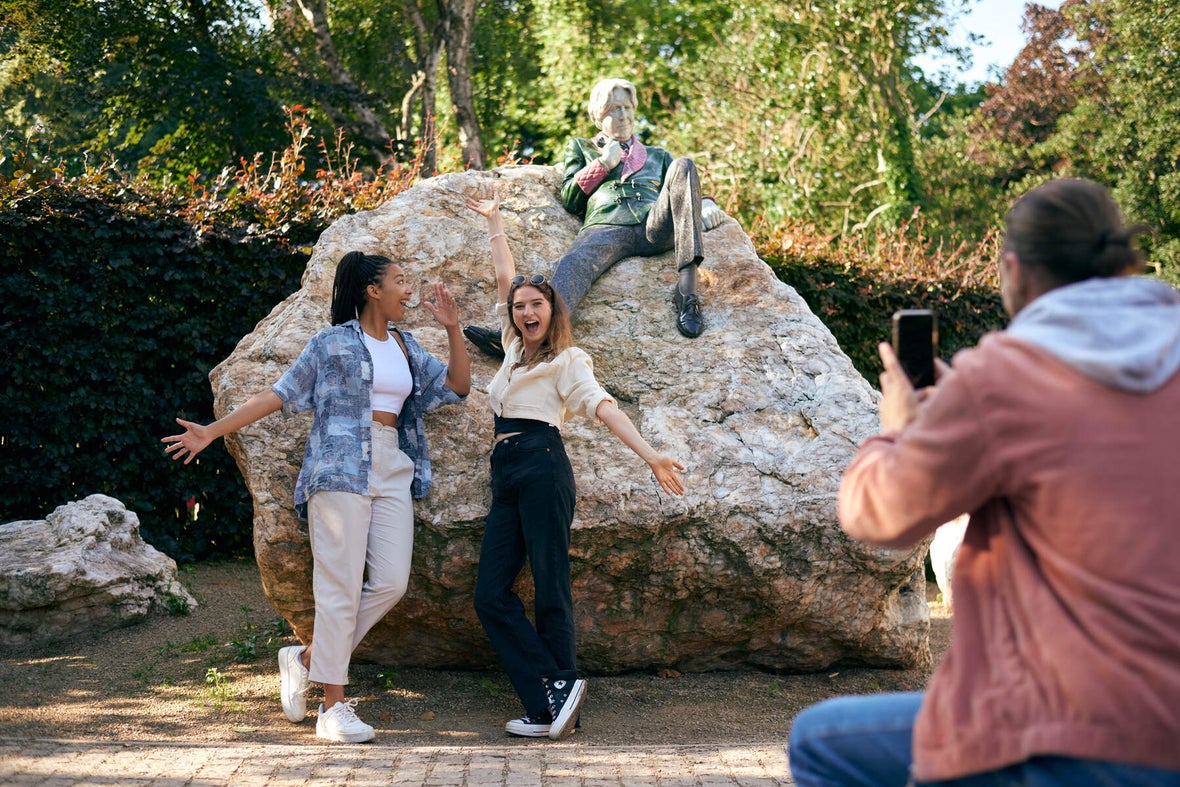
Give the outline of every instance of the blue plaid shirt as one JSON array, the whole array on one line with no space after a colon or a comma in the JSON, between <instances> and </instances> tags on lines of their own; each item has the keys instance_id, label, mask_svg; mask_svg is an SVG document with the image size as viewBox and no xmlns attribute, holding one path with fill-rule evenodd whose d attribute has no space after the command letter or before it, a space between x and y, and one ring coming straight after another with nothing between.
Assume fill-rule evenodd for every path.
<instances>
[{"instance_id":1,"label":"blue plaid shirt","mask_svg":"<svg viewBox=\"0 0 1180 787\"><path fill-rule=\"evenodd\" d=\"M295 491L295 506L302 516L307 500L317 491L328 490L367 494L371 459L371 395L373 375L372 358L364 344L359 323L355 319L325 329L314 335L294 363L271 389L282 399L285 417L314 407L314 417ZM430 489L431 471L423 415L438 407L465 399L445 386L448 366L424 350L408 333L398 331L406 346L413 383L412 392L404 404L398 420L399 447L413 461L415 470L411 490L412 498L424 497Z\"/></svg>"}]
</instances>

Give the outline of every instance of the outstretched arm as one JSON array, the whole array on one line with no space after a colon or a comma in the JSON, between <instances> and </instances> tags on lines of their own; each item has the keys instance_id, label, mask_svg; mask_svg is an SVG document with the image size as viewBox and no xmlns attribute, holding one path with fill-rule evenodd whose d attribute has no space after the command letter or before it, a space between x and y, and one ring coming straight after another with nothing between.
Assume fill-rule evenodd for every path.
<instances>
[{"instance_id":1,"label":"outstretched arm","mask_svg":"<svg viewBox=\"0 0 1180 787\"><path fill-rule=\"evenodd\" d=\"M184 463L188 464L198 454L216 439L250 424L282 408L282 399L272 390L268 389L253 396L242 405L226 416L208 425L203 425L176 418L176 422L186 429L184 433L166 437L160 440L168 446L165 450L174 460L184 458Z\"/></svg>"},{"instance_id":2,"label":"outstretched arm","mask_svg":"<svg viewBox=\"0 0 1180 787\"><path fill-rule=\"evenodd\" d=\"M471 390L471 371L470 360L459 325L457 305L453 297L442 283L436 283L431 286L434 299L433 303L423 298L422 302L437 322L445 328L448 340L448 364L445 384L452 392L465 397Z\"/></svg>"},{"instance_id":3,"label":"outstretched arm","mask_svg":"<svg viewBox=\"0 0 1180 787\"><path fill-rule=\"evenodd\" d=\"M497 287L497 303L506 303L511 280L515 275L515 263L504 232L502 217L500 211L500 197L496 195L489 199L466 198L466 204L472 210L484 216L487 220Z\"/></svg>"},{"instance_id":4,"label":"outstretched arm","mask_svg":"<svg viewBox=\"0 0 1180 787\"><path fill-rule=\"evenodd\" d=\"M626 445L648 464L662 489L668 494L683 495L684 491L683 483L676 471L682 471L686 468L679 462L654 450L641 435L628 416L616 406L613 401L606 399L598 405L595 415Z\"/></svg>"}]
</instances>

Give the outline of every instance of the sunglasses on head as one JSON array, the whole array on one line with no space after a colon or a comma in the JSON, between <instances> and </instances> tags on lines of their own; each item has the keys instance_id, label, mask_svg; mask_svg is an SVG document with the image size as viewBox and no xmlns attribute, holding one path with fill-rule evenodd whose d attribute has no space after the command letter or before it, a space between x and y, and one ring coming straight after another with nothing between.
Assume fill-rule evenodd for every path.
<instances>
[{"instance_id":1,"label":"sunglasses on head","mask_svg":"<svg viewBox=\"0 0 1180 787\"><path fill-rule=\"evenodd\" d=\"M530 276L519 275L513 278L510 282L511 286L518 287L527 283L534 286L538 286L544 284L546 281L546 277L541 274L534 274Z\"/></svg>"}]
</instances>

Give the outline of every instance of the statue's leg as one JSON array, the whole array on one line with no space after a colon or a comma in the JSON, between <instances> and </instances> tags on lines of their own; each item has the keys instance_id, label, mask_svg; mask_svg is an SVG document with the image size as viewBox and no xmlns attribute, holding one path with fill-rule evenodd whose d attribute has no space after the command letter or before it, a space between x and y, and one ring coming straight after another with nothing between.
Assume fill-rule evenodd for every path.
<instances>
[{"instance_id":1,"label":"statue's leg","mask_svg":"<svg viewBox=\"0 0 1180 787\"><path fill-rule=\"evenodd\" d=\"M677 327L681 334L689 338L695 338L703 332L705 325L700 302L696 292L697 269L703 257L700 185L694 162L686 157L673 160L668 170L659 196L648 216L646 227L646 240L651 246L650 254L659 253L674 247L679 276L673 299L677 312Z\"/></svg>"},{"instance_id":2,"label":"statue's leg","mask_svg":"<svg viewBox=\"0 0 1180 787\"><path fill-rule=\"evenodd\" d=\"M652 253L660 253L674 247L678 270L680 274L679 289L684 295L695 294L696 270L703 258L703 230L701 218L701 199L699 177L692 159L682 157L674 160L669 168L656 203L648 215L646 227L646 238L653 248Z\"/></svg>"},{"instance_id":3,"label":"statue's leg","mask_svg":"<svg viewBox=\"0 0 1180 787\"><path fill-rule=\"evenodd\" d=\"M642 227L618 225L593 225L583 229L566 252L558 261L550 282L555 290L562 295L572 316L595 280L621 259L637 254L636 246L642 239Z\"/></svg>"}]
</instances>

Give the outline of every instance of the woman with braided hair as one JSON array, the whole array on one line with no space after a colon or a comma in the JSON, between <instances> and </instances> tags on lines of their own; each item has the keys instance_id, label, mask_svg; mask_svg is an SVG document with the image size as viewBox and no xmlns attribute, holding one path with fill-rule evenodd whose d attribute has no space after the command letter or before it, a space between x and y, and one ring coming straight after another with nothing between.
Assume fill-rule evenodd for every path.
<instances>
[{"instance_id":1,"label":"woman with braided hair","mask_svg":"<svg viewBox=\"0 0 1180 787\"><path fill-rule=\"evenodd\" d=\"M853 538L884 547L911 548L962 512L971 514L951 579L955 604L951 645L924 692L831 699L802 711L790 732L789 759L796 784L886 787L908 785L1180 785L1180 537L1180 485L1170 479L1180 444L1180 293L1160 280L1135 275L1144 263L1133 242L1143 227L1125 227L1118 207L1104 187L1087 181L1067 179L1048 182L1020 198L1009 211L999 265L1001 297L1012 322L941 366L936 384L916 394L889 345L881 344L881 433L863 444L842 480L837 502L840 525Z\"/></svg>"},{"instance_id":2,"label":"woman with braided hair","mask_svg":"<svg viewBox=\"0 0 1180 787\"><path fill-rule=\"evenodd\" d=\"M433 301L421 301L447 333L450 366L430 355L407 333L392 325L403 320L414 291L403 268L386 257L354 251L342 257L335 273L331 307L332 325L313 336L289 370L269 389L257 394L226 416L206 426L176 418L184 433L162 438L171 457L189 462L215 439L281 409L285 416L312 408L314 417L294 495L295 507L307 518L313 559L314 630L311 645L284 647L279 652L282 707L290 722L300 723L306 716L306 693L311 681L323 684L324 698L317 717L317 737L355 744L373 739L375 730L355 716L356 699L344 699L351 653L367 633L401 599L407 588L413 542L413 499L426 495L431 477L423 420L425 412L465 398L471 387L470 363L459 327L456 302L442 284L432 284Z\"/></svg>"}]
</instances>

